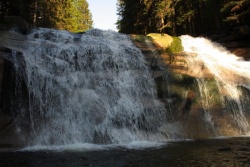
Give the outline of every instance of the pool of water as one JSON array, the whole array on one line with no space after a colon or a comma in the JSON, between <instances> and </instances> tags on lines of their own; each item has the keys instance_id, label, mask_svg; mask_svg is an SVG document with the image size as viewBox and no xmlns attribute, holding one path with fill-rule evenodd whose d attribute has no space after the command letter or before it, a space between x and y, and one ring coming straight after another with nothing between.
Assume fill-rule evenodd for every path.
<instances>
[{"instance_id":1,"label":"pool of water","mask_svg":"<svg viewBox=\"0 0 250 167\"><path fill-rule=\"evenodd\" d=\"M95 149L91 146L89 150L77 149L53 149L35 149L26 150L14 149L0 149L0 166L3 167L83 167L87 166L100 167L161 167L182 166L191 167L195 166L200 167L208 167L215 166L213 167L232 166L250 166L250 137L238 137L236 138L227 138L185 141L169 142L164 144L146 147L144 146L138 147L138 144L127 146L107 146Z\"/></svg>"}]
</instances>

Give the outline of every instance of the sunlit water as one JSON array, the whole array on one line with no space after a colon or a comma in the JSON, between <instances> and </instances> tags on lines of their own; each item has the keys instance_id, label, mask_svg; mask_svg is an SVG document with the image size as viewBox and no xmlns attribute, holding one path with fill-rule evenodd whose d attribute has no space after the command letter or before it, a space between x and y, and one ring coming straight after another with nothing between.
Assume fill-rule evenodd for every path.
<instances>
[{"instance_id":1,"label":"sunlit water","mask_svg":"<svg viewBox=\"0 0 250 167\"><path fill-rule=\"evenodd\" d=\"M227 112L232 114L232 116L238 125L243 134L248 134L250 130L249 124L245 115L245 113L249 112L249 108L247 104L249 103L247 94L243 94L242 89L241 91L240 86L246 89L250 90L250 62L236 56L220 45L202 37L196 38L187 35L181 36L181 38L185 53L193 53L197 55L198 61L203 61L205 68L206 66L215 77L219 91L221 95L221 102ZM209 102L209 92L207 92L205 83L202 78L197 80L199 87L202 104L208 119L212 125L211 117L208 113L210 107Z\"/></svg>"}]
</instances>

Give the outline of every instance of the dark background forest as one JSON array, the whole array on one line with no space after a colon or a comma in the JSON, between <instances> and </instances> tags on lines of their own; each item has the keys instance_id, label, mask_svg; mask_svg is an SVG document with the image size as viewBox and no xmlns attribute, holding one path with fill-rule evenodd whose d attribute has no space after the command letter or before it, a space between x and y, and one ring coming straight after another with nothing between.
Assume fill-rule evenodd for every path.
<instances>
[{"instance_id":1,"label":"dark background forest","mask_svg":"<svg viewBox=\"0 0 250 167\"><path fill-rule=\"evenodd\" d=\"M116 24L119 32L130 34L143 34L143 35L154 32L161 33L167 33L176 36L184 34L188 34L194 36L208 36L212 34L218 34L233 31L240 27L249 27L250 21L250 0L117 0L117 13L119 17ZM28 23L29 27L44 27L77 32L85 31L92 28L93 23L91 13L88 8L88 4L86 0L1 0L0 5L0 16L1 24L6 23L11 20L11 16L18 16L25 20Z\"/></svg>"},{"instance_id":2,"label":"dark background forest","mask_svg":"<svg viewBox=\"0 0 250 167\"><path fill-rule=\"evenodd\" d=\"M217 34L222 32L233 31L238 27L249 26L250 22L250 0L118 0L118 11L119 19L117 23L119 31L124 33L147 34L152 32L165 33L176 36L184 34L188 34L194 36Z\"/></svg>"}]
</instances>

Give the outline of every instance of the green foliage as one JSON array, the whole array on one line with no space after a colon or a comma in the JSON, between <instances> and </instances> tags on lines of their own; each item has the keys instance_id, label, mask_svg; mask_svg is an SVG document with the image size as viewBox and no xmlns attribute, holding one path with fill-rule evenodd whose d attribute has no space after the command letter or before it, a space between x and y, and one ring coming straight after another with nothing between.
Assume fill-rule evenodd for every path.
<instances>
[{"instance_id":1,"label":"green foliage","mask_svg":"<svg viewBox=\"0 0 250 167\"><path fill-rule=\"evenodd\" d=\"M185 49L183 48L182 44L181 39L178 37L173 37L173 41L169 47L165 49L167 50L164 50L168 53L181 52Z\"/></svg>"},{"instance_id":2,"label":"green foliage","mask_svg":"<svg viewBox=\"0 0 250 167\"><path fill-rule=\"evenodd\" d=\"M117 4L118 16L119 16L118 20L116 24L119 31L120 32L130 34L141 34L145 35L151 32L157 32L157 26L160 20L156 18L154 13L156 1L150 0L118 0Z\"/></svg>"},{"instance_id":3,"label":"green foliage","mask_svg":"<svg viewBox=\"0 0 250 167\"><path fill-rule=\"evenodd\" d=\"M145 43L148 41L154 42L152 41L154 40L150 37L143 35L133 35L133 40Z\"/></svg>"},{"instance_id":4,"label":"green foliage","mask_svg":"<svg viewBox=\"0 0 250 167\"><path fill-rule=\"evenodd\" d=\"M92 28L92 17L90 12L88 8L88 3L84 0L60 0L56 1L50 0L51 1L46 0L40 1L40 4L44 7L40 9L39 10L41 21L39 20L37 23L38 26L53 28L63 30L67 30L73 32L85 31L91 28Z\"/></svg>"},{"instance_id":5,"label":"green foliage","mask_svg":"<svg viewBox=\"0 0 250 167\"><path fill-rule=\"evenodd\" d=\"M118 12L119 18L117 24L120 32L129 33L143 34L154 33L166 33L171 35L176 36L184 34L189 34L195 36L206 35L220 32L228 28L223 21L223 17L226 16L226 20L239 20L243 23L249 23L249 12L250 14L249 5L249 0L236 0L232 1L216 0L155 0L157 1L149 0L118 0Z\"/></svg>"},{"instance_id":6,"label":"green foliage","mask_svg":"<svg viewBox=\"0 0 250 167\"><path fill-rule=\"evenodd\" d=\"M91 14L88 8L88 4L86 0L3 0L4 2L0 5L4 5L1 8L1 14L4 16L11 15L15 15L23 17L31 26L36 26L63 30L67 30L73 32L85 31L91 28L93 23Z\"/></svg>"},{"instance_id":7,"label":"green foliage","mask_svg":"<svg viewBox=\"0 0 250 167\"><path fill-rule=\"evenodd\" d=\"M248 22L250 21L249 16L250 18L250 0L231 0L227 2L226 2L221 9L221 13L222 12L226 15L226 19L225 17L224 21L229 22L233 24L236 24L243 25Z\"/></svg>"}]
</instances>

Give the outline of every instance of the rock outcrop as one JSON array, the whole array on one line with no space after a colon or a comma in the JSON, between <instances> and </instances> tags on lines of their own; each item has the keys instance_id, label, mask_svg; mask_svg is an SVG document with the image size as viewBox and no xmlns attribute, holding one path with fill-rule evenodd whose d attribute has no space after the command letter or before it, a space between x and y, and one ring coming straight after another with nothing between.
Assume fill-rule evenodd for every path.
<instances>
[{"instance_id":1,"label":"rock outcrop","mask_svg":"<svg viewBox=\"0 0 250 167\"><path fill-rule=\"evenodd\" d=\"M229 96L227 90L220 90L220 94L214 78L214 76L201 60L197 59L197 55L193 53L177 52L171 52L173 53L166 52L166 46L161 44L162 38L160 42L156 42L157 38L151 39L142 39L142 37L138 38L136 35L132 35L133 42L142 52L146 56L147 63L152 70L152 75L155 79L158 86L158 94L166 106L173 116L173 121L180 122L182 123L184 132L188 138L206 138L223 135L228 136L234 136L244 134L241 130L231 114L227 112L224 105L231 105L231 104L223 102L222 98ZM201 89L207 89L211 98L204 101L202 94L199 89L198 80L205 81L206 83L206 87ZM242 56L245 60L249 57L247 48L234 48L229 49L238 56ZM241 83L239 84L249 83L248 81L238 77L229 71L226 74L232 76L228 82ZM166 42L168 46L172 44L170 42ZM172 40L167 36L166 40ZM208 106L204 106L206 102Z\"/></svg>"}]
</instances>

